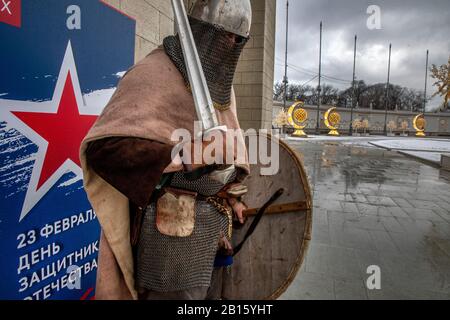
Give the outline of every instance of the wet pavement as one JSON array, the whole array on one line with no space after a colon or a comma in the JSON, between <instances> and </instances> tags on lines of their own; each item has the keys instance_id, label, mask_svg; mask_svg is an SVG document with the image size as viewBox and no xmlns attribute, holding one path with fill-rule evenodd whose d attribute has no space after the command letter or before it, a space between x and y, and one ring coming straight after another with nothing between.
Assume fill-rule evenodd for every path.
<instances>
[{"instance_id":1,"label":"wet pavement","mask_svg":"<svg viewBox=\"0 0 450 320\"><path fill-rule=\"evenodd\" d=\"M314 205L312 239L304 264L294 282L281 298L286 299L450 299L450 173L394 152L371 147L326 140L313 142L288 142L301 153L314 195ZM368 290L366 283L371 274L366 273L369 266L379 266L381 274L381 289Z\"/></svg>"}]
</instances>

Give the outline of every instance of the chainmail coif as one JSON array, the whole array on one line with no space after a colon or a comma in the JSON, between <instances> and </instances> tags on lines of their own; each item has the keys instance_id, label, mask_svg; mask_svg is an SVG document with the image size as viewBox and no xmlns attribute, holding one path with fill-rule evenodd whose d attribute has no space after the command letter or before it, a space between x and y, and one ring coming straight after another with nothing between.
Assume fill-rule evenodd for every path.
<instances>
[{"instance_id":1,"label":"chainmail coif","mask_svg":"<svg viewBox=\"0 0 450 320\"><path fill-rule=\"evenodd\" d=\"M225 110L230 107L232 86L235 72L240 55L249 38L236 36L238 40L235 43L230 41L229 33L219 26L214 25L191 18L189 18L192 31L202 66L205 76L215 108L221 110ZM182 48L178 36L168 36L163 41L163 48L182 75L186 84L189 85L189 80L185 65Z\"/></svg>"}]
</instances>

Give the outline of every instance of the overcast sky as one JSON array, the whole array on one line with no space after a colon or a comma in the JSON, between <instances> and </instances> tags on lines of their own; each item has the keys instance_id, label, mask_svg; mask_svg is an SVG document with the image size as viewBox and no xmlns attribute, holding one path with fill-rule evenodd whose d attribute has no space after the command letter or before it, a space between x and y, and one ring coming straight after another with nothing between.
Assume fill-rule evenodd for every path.
<instances>
[{"instance_id":1,"label":"overcast sky","mask_svg":"<svg viewBox=\"0 0 450 320\"><path fill-rule=\"evenodd\" d=\"M387 81L388 49L390 43L392 44L391 83L409 87L420 90L424 88L426 50L430 49L430 67L432 63L440 65L446 63L450 54L450 0L386 0L382 1L350 0L290 0L289 21L288 62L289 66L288 75L290 82L305 83L318 74L319 48L319 22L323 21L322 71L325 76L346 80L348 82L326 78L322 80L339 88L349 87L352 78L354 35L358 35L356 78L370 84ZM284 73L285 32L286 16L286 0L277 0L277 27L275 69L275 82L282 80ZM369 30L367 22L371 15L366 13L369 5L379 5L381 29ZM433 91L431 78L428 87L429 92ZM317 85L317 79L308 84Z\"/></svg>"}]
</instances>

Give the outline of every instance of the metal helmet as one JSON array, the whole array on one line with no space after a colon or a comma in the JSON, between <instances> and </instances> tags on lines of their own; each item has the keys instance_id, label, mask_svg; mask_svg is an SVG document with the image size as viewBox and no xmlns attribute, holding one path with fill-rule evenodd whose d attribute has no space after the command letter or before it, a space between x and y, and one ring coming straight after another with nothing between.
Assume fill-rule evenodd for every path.
<instances>
[{"instance_id":1,"label":"metal helmet","mask_svg":"<svg viewBox=\"0 0 450 320\"><path fill-rule=\"evenodd\" d=\"M195 19L209 23L223 28L224 30L238 35L247 38L249 37L252 17L252 12L250 0L197 0L193 5L190 10L189 16Z\"/></svg>"}]
</instances>

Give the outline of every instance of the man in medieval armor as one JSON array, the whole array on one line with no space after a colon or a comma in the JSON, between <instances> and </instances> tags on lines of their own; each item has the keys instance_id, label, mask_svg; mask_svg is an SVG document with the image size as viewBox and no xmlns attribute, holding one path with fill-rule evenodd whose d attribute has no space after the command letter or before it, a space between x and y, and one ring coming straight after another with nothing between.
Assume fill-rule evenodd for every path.
<instances>
[{"instance_id":1,"label":"man in medieval armor","mask_svg":"<svg viewBox=\"0 0 450 320\"><path fill-rule=\"evenodd\" d=\"M102 226L96 294L96 299L195 299L220 298L220 292L212 287L214 268L228 267L229 260L223 258L232 252L230 241L232 221L236 218L243 223L242 211L246 207L240 200L246 189L242 183L250 171L247 161L237 161L236 149L244 145L242 134L233 139L236 145L234 162L223 165L208 166L203 163L185 163L173 158L172 153L175 143L170 139L173 131L183 127L193 134L197 118L179 36L166 37L162 45L130 69L123 78L111 100L83 142L80 153L83 170L85 190ZM232 85L235 71L241 52L249 37L251 21L251 6L249 0L198 0L189 11L189 22L219 123L229 129L240 130L236 114L236 103ZM226 147L216 151L216 158L225 159Z\"/></svg>"}]
</instances>

